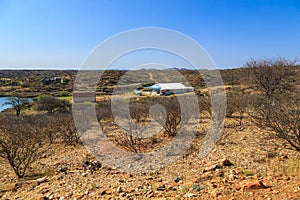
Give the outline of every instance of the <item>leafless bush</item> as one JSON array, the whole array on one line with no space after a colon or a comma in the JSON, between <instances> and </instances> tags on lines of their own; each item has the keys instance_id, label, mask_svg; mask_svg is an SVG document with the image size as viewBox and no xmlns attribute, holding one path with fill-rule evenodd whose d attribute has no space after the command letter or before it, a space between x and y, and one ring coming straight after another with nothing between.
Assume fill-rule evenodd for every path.
<instances>
[{"instance_id":1,"label":"leafless bush","mask_svg":"<svg viewBox=\"0 0 300 200\"><path fill-rule=\"evenodd\" d=\"M292 90L292 85L286 80L291 74L290 67L295 65L297 60L292 61L282 58L274 59L253 60L246 62L245 67L250 69L250 72L252 76L252 80L259 90L261 90L266 96L270 97L276 93L280 93L288 90Z\"/></svg>"},{"instance_id":2,"label":"leafless bush","mask_svg":"<svg viewBox=\"0 0 300 200\"><path fill-rule=\"evenodd\" d=\"M246 113L249 106L249 95L248 95L244 93L241 93L235 97L237 102L237 111L239 114L239 126L242 126L242 122L244 118L245 113Z\"/></svg>"},{"instance_id":3,"label":"leafless bush","mask_svg":"<svg viewBox=\"0 0 300 200\"><path fill-rule=\"evenodd\" d=\"M60 131L62 138L65 143L69 145L73 145L80 142L80 136L76 129L75 122L74 124L73 116L70 114L61 114L57 115L59 121L60 127Z\"/></svg>"},{"instance_id":4,"label":"leafless bush","mask_svg":"<svg viewBox=\"0 0 300 200\"><path fill-rule=\"evenodd\" d=\"M235 88L234 90L226 92L226 117L232 117L235 113L239 115L239 126L241 126L246 112L249 104L249 95L245 94L244 91L238 88ZM210 95L207 93L203 93L202 95L198 97L198 101L201 112L202 111L209 113L210 117L212 117L212 112ZM217 115L222 116L222 114L224 110L222 109L221 111L221 105L219 106L217 105L214 111L216 116Z\"/></svg>"},{"instance_id":5,"label":"leafless bush","mask_svg":"<svg viewBox=\"0 0 300 200\"><path fill-rule=\"evenodd\" d=\"M146 121L149 117L149 114L150 104L146 102L132 102L130 105L130 115L137 123Z\"/></svg>"},{"instance_id":6,"label":"leafless bush","mask_svg":"<svg viewBox=\"0 0 300 200\"><path fill-rule=\"evenodd\" d=\"M239 126L243 125L242 124L242 121L246 112L248 105L249 101L248 100L248 95L246 95L243 91L239 89L235 89L235 90L227 92L227 102L226 113L226 117L232 117L234 113L238 113L239 115Z\"/></svg>"},{"instance_id":7,"label":"leafless bush","mask_svg":"<svg viewBox=\"0 0 300 200\"><path fill-rule=\"evenodd\" d=\"M38 157L40 151L39 151L44 141L44 136L42 133L42 128L40 122L36 116L23 116L18 117L6 115L2 115L0 118L0 156L6 160L10 165L13 169L16 175L20 178L24 176L26 171L30 166Z\"/></svg>"},{"instance_id":8,"label":"leafless bush","mask_svg":"<svg viewBox=\"0 0 300 200\"><path fill-rule=\"evenodd\" d=\"M130 100L129 107L123 105L122 99L113 99L120 103L114 103L114 110L116 111L113 116L112 106L111 104L111 100L107 100L97 103L96 110L97 117L100 122L105 127L108 122L111 127L111 123L119 127L119 131L115 132L112 136L114 141L120 145L134 152L139 152L142 140L142 134L144 129L143 125L146 123L149 118L149 108L150 104L148 99L141 99L141 101L134 100Z\"/></svg>"},{"instance_id":9,"label":"leafless bush","mask_svg":"<svg viewBox=\"0 0 300 200\"><path fill-rule=\"evenodd\" d=\"M258 88L263 91L262 95L256 95L251 99L252 105L252 111L250 114L259 127L266 127L273 131L277 137L282 138L298 151L300 151L300 104L299 89L295 88L288 81L288 79L291 74L290 66L294 66L296 62L280 58L275 60L264 60L248 62L246 65L251 68L254 75L254 80Z\"/></svg>"},{"instance_id":10,"label":"leafless bush","mask_svg":"<svg viewBox=\"0 0 300 200\"><path fill-rule=\"evenodd\" d=\"M226 111L226 117L232 117L233 114L237 112L237 107L239 102L236 100L238 100L237 97L238 94L230 92L227 92L227 97L226 97L227 102Z\"/></svg>"},{"instance_id":11,"label":"leafless bush","mask_svg":"<svg viewBox=\"0 0 300 200\"><path fill-rule=\"evenodd\" d=\"M119 145L123 146L136 153L140 151L141 145L141 138L138 138L140 132L136 125L133 121L132 119L125 118L122 122L128 124L126 125L121 127L121 132L118 133L114 139Z\"/></svg>"},{"instance_id":12,"label":"leafless bush","mask_svg":"<svg viewBox=\"0 0 300 200\"><path fill-rule=\"evenodd\" d=\"M46 114L42 116L41 116L40 120L42 120L43 128L43 132L46 136L47 137L50 144L52 144L58 136L58 134L61 129L61 123L59 118L58 116L60 115L50 115Z\"/></svg>"},{"instance_id":13,"label":"leafless bush","mask_svg":"<svg viewBox=\"0 0 300 200\"><path fill-rule=\"evenodd\" d=\"M223 125L227 107L226 104L226 97L221 89L213 89L209 92L211 93L202 93L204 94L200 97L198 99L200 110L209 113L210 116L213 124L219 126L217 127L221 127ZM212 94L213 98L211 98L211 94ZM212 108L212 104L214 105Z\"/></svg>"},{"instance_id":14,"label":"leafless bush","mask_svg":"<svg viewBox=\"0 0 300 200\"><path fill-rule=\"evenodd\" d=\"M289 143L293 147L298 151L300 151L300 101L299 90L298 93L287 94L274 96L272 99L260 96L257 96L252 100L253 104L251 116L254 118L257 125L263 128L267 127L268 128L273 131L275 135L279 138L283 139Z\"/></svg>"},{"instance_id":15,"label":"leafless bush","mask_svg":"<svg viewBox=\"0 0 300 200\"><path fill-rule=\"evenodd\" d=\"M141 145L141 134L143 131L143 127L140 122L140 112L142 108L139 109L138 107L140 104L134 106L132 105L131 104L128 111L127 108L123 107L123 104L119 103L121 104L115 104L117 112L115 117L115 120L120 130L114 139L118 144L125 147L134 152L139 152ZM135 109L130 109L133 108Z\"/></svg>"},{"instance_id":16,"label":"leafless bush","mask_svg":"<svg viewBox=\"0 0 300 200\"><path fill-rule=\"evenodd\" d=\"M172 137L176 135L179 129L179 126L182 120L183 114L185 113L181 113L181 109L179 103L175 97L165 97L163 98L157 98L155 102L155 104L162 106L163 109L159 110L157 110L155 115L153 116L156 121L162 126L168 136L172 136Z\"/></svg>"}]
</instances>

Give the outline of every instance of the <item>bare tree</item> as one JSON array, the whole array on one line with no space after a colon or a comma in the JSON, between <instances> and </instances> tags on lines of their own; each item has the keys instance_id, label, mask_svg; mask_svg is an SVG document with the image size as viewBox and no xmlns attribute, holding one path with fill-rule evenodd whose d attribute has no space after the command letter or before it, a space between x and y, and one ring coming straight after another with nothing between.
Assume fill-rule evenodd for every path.
<instances>
[{"instance_id":1,"label":"bare tree","mask_svg":"<svg viewBox=\"0 0 300 200\"><path fill-rule=\"evenodd\" d=\"M276 136L285 140L298 151L300 151L300 103L299 90L290 83L288 79L291 73L290 67L295 65L296 61L291 61L281 58L273 60L262 60L249 62L245 65L251 67L256 85L263 93L262 95L256 95L251 98L252 106L252 112L249 113L258 126L270 128Z\"/></svg>"},{"instance_id":2,"label":"bare tree","mask_svg":"<svg viewBox=\"0 0 300 200\"><path fill-rule=\"evenodd\" d=\"M61 129L61 125L62 125L60 120L59 115L50 115L46 114L42 116L41 116L40 120L42 120L43 128L43 132L47 137L50 144L52 144L58 136L58 134Z\"/></svg>"},{"instance_id":3,"label":"bare tree","mask_svg":"<svg viewBox=\"0 0 300 200\"><path fill-rule=\"evenodd\" d=\"M184 117L184 113L181 113L181 109L179 103L175 97L170 97L172 98L165 97L167 98L157 98L155 103L162 106L164 109L157 110L155 115L153 116L156 121L162 126L168 136L172 136L172 137L176 135L179 129L179 126L181 122Z\"/></svg>"},{"instance_id":4,"label":"bare tree","mask_svg":"<svg viewBox=\"0 0 300 200\"><path fill-rule=\"evenodd\" d=\"M129 110L129 114L125 107L122 107L123 104L117 105L115 106L120 106L116 109L117 111L115 118L116 121L120 130L120 132L118 133L114 139L119 145L123 146L136 153L140 151L141 143L142 139L140 137L142 136L143 128L143 127L141 123L141 116L147 111L142 108L146 108L142 104L136 103L130 103Z\"/></svg>"},{"instance_id":5,"label":"bare tree","mask_svg":"<svg viewBox=\"0 0 300 200\"><path fill-rule=\"evenodd\" d=\"M238 95L237 93L227 92L227 100L226 113L226 117L227 117L231 118L234 113L237 112L237 107L239 102L237 100L237 95Z\"/></svg>"},{"instance_id":6,"label":"bare tree","mask_svg":"<svg viewBox=\"0 0 300 200\"><path fill-rule=\"evenodd\" d=\"M80 136L77 130L74 122L73 117L71 114L61 114L57 115L61 130L60 129L61 135L65 143L69 145L73 145L80 142Z\"/></svg>"},{"instance_id":7,"label":"bare tree","mask_svg":"<svg viewBox=\"0 0 300 200\"><path fill-rule=\"evenodd\" d=\"M0 157L4 158L10 165L18 177L21 178L24 176L26 171L31 164L37 159L42 145L44 140L44 137L42 133L40 124L37 122L37 118L33 116L27 116L17 117L6 115L0 117Z\"/></svg>"},{"instance_id":8,"label":"bare tree","mask_svg":"<svg viewBox=\"0 0 300 200\"><path fill-rule=\"evenodd\" d=\"M209 92L211 93L203 93L203 96L199 97L198 99L200 110L209 113L210 117L212 121L211 121L214 126L220 127L224 125L224 119L226 115L227 107L225 103L226 103L226 98L222 89L213 89ZM212 98L211 99L211 94L214 97ZM232 112L234 111L229 111ZM224 99L225 97L225 101Z\"/></svg>"},{"instance_id":9,"label":"bare tree","mask_svg":"<svg viewBox=\"0 0 300 200\"><path fill-rule=\"evenodd\" d=\"M263 128L267 127L279 138L283 139L286 141L294 148L298 151L300 151L300 102L299 89L297 93L288 94L280 95L280 94L271 99L260 96L256 96L251 100L253 107L252 106L253 111L250 115L254 118L257 125Z\"/></svg>"},{"instance_id":10,"label":"bare tree","mask_svg":"<svg viewBox=\"0 0 300 200\"><path fill-rule=\"evenodd\" d=\"M226 113L226 117L232 117L232 116L234 113L239 114L239 126L243 125L242 124L243 119L247 109L249 101L248 99L248 95L247 95L239 88L235 88L233 91L227 92L227 100Z\"/></svg>"},{"instance_id":11,"label":"bare tree","mask_svg":"<svg viewBox=\"0 0 300 200\"><path fill-rule=\"evenodd\" d=\"M245 67L249 68L251 72L253 82L257 87L260 90L268 97L272 96L276 93L292 89L292 85L288 83L287 79L291 74L291 72L290 67L295 65L297 61L298 60L294 60L292 61L282 58L277 58L279 59L275 59L251 60L247 62L246 61Z\"/></svg>"},{"instance_id":12,"label":"bare tree","mask_svg":"<svg viewBox=\"0 0 300 200\"><path fill-rule=\"evenodd\" d=\"M237 101L237 107L236 109L239 114L239 126L242 126L242 122L244 118L244 116L247 111L249 104L249 95L245 94L246 93L242 93L238 95L237 95L235 100Z\"/></svg>"},{"instance_id":13,"label":"bare tree","mask_svg":"<svg viewBox=\"0 0 300 200\"><path fill-rule=\"evenodd\" d=\"M4 103L7 105L9 105L13 107L15 111L17 116L19 116L21 114L21 110L25 107L28 102L28 100L24 98L15 97L11 97Z\"/></svg>"}]
</instances>

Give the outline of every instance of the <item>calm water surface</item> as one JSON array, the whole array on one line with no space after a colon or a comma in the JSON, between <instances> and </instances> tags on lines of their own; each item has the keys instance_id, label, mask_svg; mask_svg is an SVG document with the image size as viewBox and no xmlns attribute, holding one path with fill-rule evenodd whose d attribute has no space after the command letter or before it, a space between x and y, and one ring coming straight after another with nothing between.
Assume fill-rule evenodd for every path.
<instances>
[{"instance_id":1,"label":"calm water surface","mask_svg":"<svg viewBox=\"0 0 300 200\"><path fill-rule=\"evenodd\" d=\"M0 97L0 112L1 112L6 109L9 108L13 107L10 105L5 105L5 103L8 99L8 97ZM31 102L34 100L30 98L29 99L28 97L28 101Z\"/></svg>"}]
</instances>

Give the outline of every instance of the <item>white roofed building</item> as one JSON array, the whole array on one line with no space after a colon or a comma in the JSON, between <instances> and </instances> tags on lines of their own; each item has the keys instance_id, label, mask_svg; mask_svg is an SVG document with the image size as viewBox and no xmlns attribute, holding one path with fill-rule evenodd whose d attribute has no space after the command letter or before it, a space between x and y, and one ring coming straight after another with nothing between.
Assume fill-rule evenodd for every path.
<instances>
[{"instance_id":1,"label":"white roofed building","mask_svg":"<svg viewBox=\"0 0 300 200\"><path fill-rule=\"evenodd\" d=\"M158 83L151 86L145 87L151 90L154 94L162 95L166 96L172 94L178 94L190 92L193 92L193 87L188 87L184 85L181 83Z\"/></svg>"}]
</instances>

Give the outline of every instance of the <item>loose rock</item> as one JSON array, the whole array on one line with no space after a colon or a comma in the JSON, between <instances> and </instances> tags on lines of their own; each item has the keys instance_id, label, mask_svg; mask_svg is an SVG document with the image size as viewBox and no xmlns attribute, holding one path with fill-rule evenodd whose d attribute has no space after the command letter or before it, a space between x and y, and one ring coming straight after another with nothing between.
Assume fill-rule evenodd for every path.
<instances>
[{"instance_id":1,"label":"loose rock","mask_svg":"<svg viewBox=\"0 0 300 200\"><path fill-rule=\"evenodd\" d=\"M156 189L159 191L165 191L166 190L166 186L164 185L161 186Z\"/></svg>"},{"instance_id":2,"label":"loose rock","mask_svg":"<svg viewBox=\"0 0 300 200\"><path fill-rule=\"evenodd\" d=\"M198 197L200 195L198 194L188 193L183 196L189 198L194 197Z\"/></svg>"},{"instance_id":3,"label":"loose rock","mask_svg":"<svg viewBox=\"0 0 300 200\"><path fill-rule=\"evenodd\" d=\"M241 189L245 190L252 189L257 189L268 188L268 187L264 185L261 181L255 180L245 180L247 181L243 181L239 184Z\"/></svg>"}]
</instances>

